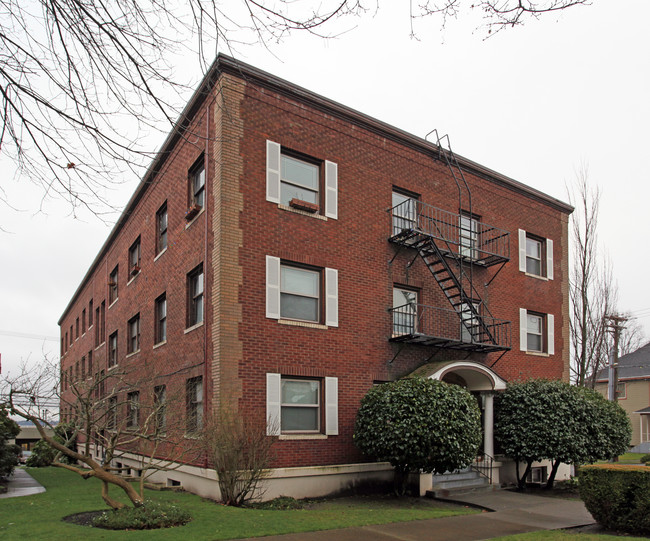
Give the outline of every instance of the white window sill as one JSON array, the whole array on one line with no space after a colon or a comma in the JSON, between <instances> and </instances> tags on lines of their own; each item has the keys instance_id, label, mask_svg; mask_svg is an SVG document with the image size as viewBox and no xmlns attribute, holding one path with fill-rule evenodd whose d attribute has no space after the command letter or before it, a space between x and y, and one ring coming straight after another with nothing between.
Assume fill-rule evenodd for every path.
<instances>
[{"instance_id":1,"label":"white window sill","mask_svg":"<svg viewBox=\"0 0 650 541\"><path fill-rule=\"evenodd\" d=\"M550 355L548 353L544 352L526 351L525 353L528 355L542 357L549 357Z\"/></svg>"},{"instance_id":2,"label":"white window sill","mask_svg":"<svg viewBox=\"0 0 650 541\"><path fill-rule=\"evenodd\" d=\"M109 371L114 370L114 369L118 368L118 364L117 362L111 366L106 369Z\"/></svg>"},{"instance_id":3,"label":"white window sill","mask_svg":"<svg viewBox=\"0 0 650 541\"><path fill-rule=\"evenodd\" d=\"M154 344L153 348L154 350L165 345L166 345L167 341L165 339L164 341Z\"/></svg>"},{"instance_id":4,"label":"white window sill","mask_svg":"<svg viewBox=\"0 0 650 541\"><path fill-rule=\"evenodd\" d=\"M547 277L539 275L529 273L525 272L524 274L529 277L530 277L544 281L549 281L549 279Z\"/></svg>"},{"instance_id":5,"label":"white window sill","mask_svg":"<svg viewBox=\"0 0 650 541\"><path fill-rule=\"evenodd\" d=\"M139 271L134 275L132 275L132 276L127 283L127 288L141 273L141 271Z\"/></svg>"},{"instance_id":6,"label":"white window sill","mask_svg":"<svg viewBox=\"0 0 650 541\"><path fill-rule=\"evenodd\" d=\"M204 325L204 321L201 321L201 322L194 325L185 329L184 334L187 334L192 331L203 326Z\"/></svg>"},{"instance_id":7,"label":"white window sill","mask_svg":"<svg viewBox=\"0 0 650 541\"><path fill-rule=\"evenodd\" d=\"M324 221L328 221L328 218L318 213L312 213L298 209L279 203L278 204L278 208L282 210L302 215Z\"/></svg>"},{"instance_id":8,"label":"white window sill","mask_svg":"<svg viewBox=\"0 0 650 541\"><path fill-rule=\"evenodd\" d=\"M167 247L164 248L164 249L155 256L153 260L154 262L156 261L167 251Z\"/></svg>"},{"instance_id":9,"label":"white window sill","mask_svg":"<svg viewBox=\"0 0 650 541\"><path fill-rule=\"evenodd\" d=\"M116 303L119 299L119 297L115 299L112 303L108 305L108 309L109 309L116 304Z\"/></svg>"},{"instance_id":10,"label":"white window sill","mask_svg":"<svg viewBox=\"0 0 650 541\"><path fill-rule=\"evenodd\" d=\"M326 330L329 328L327 325L320 324L301 321L292 320L284 319L278 319L278 323L283 325L296 326L300 327L317 329Z\"/></svg>"},{"instance_id":11,"label":"white window sill","mask_svg":"<svg viewBox=\"0 0 650 541\"><path fill-rule=\"evenodd\" d=\"M319 433L317 434L281 434L278 439L281 440L324 440L328 438L328 436L324 434Z\"/></svg>"},{"instance_id":12,"label":"white window sill","mask_svg":"<svg viewBox=\"0 0 650 541\"><path fill-rule=\"evenodd\" d=\"M105 341L99 344L99 345L95 347L95 350L97 350L101 348L101 347L105 345Z\"/></svg>"},{"instance_id":13,"label":"white window sill","mask_svg":"<svg viewBox=\"0 0 650 541\"><path fill-rule=\"evenodd\" d=\"M125 358L127 359L136 355L140 353L140 349L138 349L132 352L127 354Z\"/></svg>"},{"instance_id":14,"label":"white window sill","mask_svg":"<svg viewBox=\"0 0 650 541\"><path fill-rule=\"evenodd\" d=\"M193 218L185 225L185 229L188 229L193 223L197 221L198 218L204 214L205 210L205 206L203 206L197 215Z\"/></svg>"}]
</instances>

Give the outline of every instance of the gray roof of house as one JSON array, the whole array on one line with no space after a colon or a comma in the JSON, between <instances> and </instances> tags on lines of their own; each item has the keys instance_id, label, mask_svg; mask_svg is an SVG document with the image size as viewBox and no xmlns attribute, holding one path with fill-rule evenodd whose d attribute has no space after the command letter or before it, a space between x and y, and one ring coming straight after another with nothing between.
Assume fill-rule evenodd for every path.
<instances>
[{"instance_id":1,"label":"gray roof of house","mask_svg":"<svg viewBox=\"0 0 650 541\"><path fill-rule=\"evenodd\" d=\"M650 342L634 351L619 358L618 365L618 379L621 380L631 378L650 378ZM608 369L606 368L597 373L597 381L606 381L608 377Z\"/></svg>"}]
</instances>

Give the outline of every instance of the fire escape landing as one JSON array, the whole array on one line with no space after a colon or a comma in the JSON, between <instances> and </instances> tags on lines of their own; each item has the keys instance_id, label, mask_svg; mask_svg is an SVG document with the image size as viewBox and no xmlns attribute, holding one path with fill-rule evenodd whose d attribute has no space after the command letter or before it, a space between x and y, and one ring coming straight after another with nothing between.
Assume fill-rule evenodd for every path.
<instances>
[{"instance_id":1,"label":"fire escape landing","mask_svg":"<svg viewBox=\"0 0 650 541\"><path fill-rule=\"evenodd\" d=\"M401 247L416 250L429 269L450 304L450 308L429 306L413 302L392 308L393 323L391 341L437 346L452 349L481 352L505 351L511 349L511 322L494 318L474 286L474 274L485 277L485 268L500 265L499 271L509 260L509 232L478 221L470 214L455 214L423 203L414 199L406 199L392 208L392 230L389 241Z\"/></svg>"}]
</instances>

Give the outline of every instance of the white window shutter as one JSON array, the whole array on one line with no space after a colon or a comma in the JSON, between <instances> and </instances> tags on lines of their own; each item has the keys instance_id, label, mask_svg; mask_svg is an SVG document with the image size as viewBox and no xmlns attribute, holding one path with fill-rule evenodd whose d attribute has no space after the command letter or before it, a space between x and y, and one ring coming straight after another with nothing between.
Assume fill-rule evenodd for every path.
<instances>
[{"instance_id":1,"label":"white window shutter","mask_svg":"<svg viewBox=\"0 0 650 541\"><path fill-rule=\"evenodd\" d=\"M280 181L281 159L281 145L277 143L267 140L266 143L266 200L276 203L280 203Z\"/></svg>"},{"instance_id":2,"label":"white window shutter","mask_svg":"<svg viewBox=\"0 0 650 541\"><path fill-rule=\"evenodd\" d=\"M338 272L336 269L326 268L325 271L325 322L327 326L338 327Z\"/></svg>"},{"instance_id":3,"label":"white window shutter","mask_svg":"<svg viewBox=\"0 0 650 541\"><path fill-rule=\"evenodd\" d=\"M266 256L266 318L280 319L280 284L281 280L280 263L280 259L272 256Z\"/></svg>"},{"instance_id":4,"label":"white window shutter","mask_svg":"<svg viewBox=\"0 0 650 541\"><path fill-rule=\"evenodd\" d=\"M522 229L518 229L519 245L519 270L522 272L526 272L526 232Z\"/></svg>"},{"instance_id":5,"label":"white window shutter","mask_svg":"<svg viewBox=\"0 0 650 541\"><path fill-rule=\"evenodd\" d=\"M547 314L547 329L548 351L548 355L554 355L554 314Z\"/></svg>"},{"instance_id":6,"label":"white window shutter","mask_svg":"<svg viewBox=\"0 0 650 541\"><path fill-rule=\"evenodd\" d=\"M281 401L281 375L276 373L266 373L266 408L267 430L267 435L272 436L280 435L281 431L280 421Z\"/></svg>"},{"instance_id":7,"label":"white window shutter","mask_svg":"<svg viewBox=\"0 0 650 541\"><path fill-rule=\"evenodd\" d=\"M547 262L546 260L547 272L547 277L549 280L553 280L553 240L549 239L546 239L546 254Z\"/></svg>"},{"instance_id":8,"label":"white window shutter","mask_svg":"<svg viewBox=\"0 0 650 541\"><path fill-rule=\"evenodd\" d=\"M325 163L325 216L330 218L337 219L338 193L337 194L338 186L338 167L336 163L327 161Z\"/></svg>"},{"instance_id":9,"label":"white window shutter","mask_svg":"<svg viewBox=\"0 0 650 541\"><path fill-rule=\"evenodd\" d=\"M338 435L338 378L334 377L325 377L325 435Z\"/></svg>"},{"instance_id":10,"label":"white window shutter","mask_svg":"<svg viewBox=\"0 0 650 541\"><path fill-rule=\"evenodd\" d=\"M522 308L519 309L520 315L520 351L527 351L527 310Z\"/></svg>"}]
</instances>

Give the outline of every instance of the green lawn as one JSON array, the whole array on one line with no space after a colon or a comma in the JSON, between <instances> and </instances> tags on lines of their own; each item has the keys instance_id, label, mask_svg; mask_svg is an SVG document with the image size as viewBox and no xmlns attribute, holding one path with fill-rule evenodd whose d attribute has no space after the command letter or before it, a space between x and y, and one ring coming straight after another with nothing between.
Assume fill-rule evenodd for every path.
<instances>
[{"instance_id":1,"label":"green lawn","mask_svg":"<svg viewBox=\"0 0 650 541\"><path fill-rule=\"evenodd\" d=\"M395 500L390 498L363 497L343 498L312 505L310 509L286 511L230 508L188 493L148 491L146 498L173 502L186 509L192 514L193 520L186 526L161 530L116 532L69 524L61 521L64 516L86 511L107 509L100 495L100 483L95 479L84 480L74 473L55 468L26 470L48 490L43 494L0 500L0 539L61 540L87 539L172 540L181 536L194 540L212 540L259 536L434 518L474 513L474 510L424 499ZM120 490L111 488L111 496L123 498Z\"/></svg>"},{"instance_id":2,"label":"green lawn","mask_svg":"<svg viewBox=\"0 0 650 541\"><path fill-rule=\"evenodd\" d=\"M524 534L520 534L509 536L494 538L493 541L624 541L647 541L648 538L622 536L581 533L571 533L567 531L540 531Z\"/></svg>"}]
</instances>

